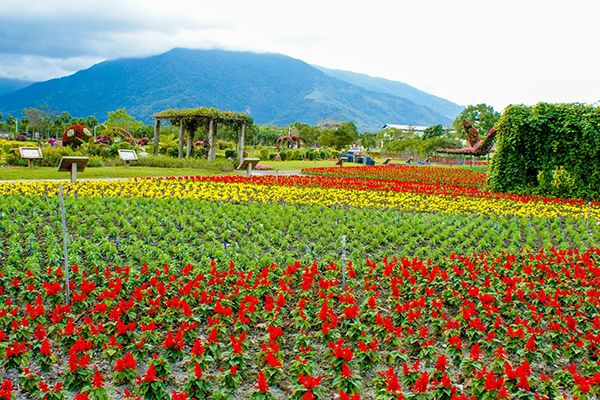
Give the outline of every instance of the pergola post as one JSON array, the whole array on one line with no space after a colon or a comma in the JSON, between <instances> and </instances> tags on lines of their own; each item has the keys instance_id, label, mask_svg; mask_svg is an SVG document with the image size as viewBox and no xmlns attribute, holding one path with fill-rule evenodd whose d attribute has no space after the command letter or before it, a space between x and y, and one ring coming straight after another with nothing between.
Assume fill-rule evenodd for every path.
<instances>
[{"instance_id":1,"label":"pergola post","mask_svg":"<svg viewBox=\"0 0 600 400\"><path fill-rule=\"evenodd\" d=\"M186 157L186 158L190 158L191 154L192 145L193 137L194 132L193 132L190 130L188 130L187 142Z\"/></svg>"},{"instance_id":2,"label":"pergola post","mask_svg":"<svg viewBox=\"0 0 600 400\"><path fill-rule=\"evenodd\" d=\"M178 158L181 159L183 155L183 142L184 132L184 128L183 117L180 121L179 143L178 152Z\"/></svg>"},{"instance_id":3,"label":"pergola post","mask_svg":"<svg viewBox=\"0 0 600 400\"><path fill-rule=\"evenodd\" d=\"M242 123L239 136L238 151L238 158L239 164L241 164L244 158L244 150L245 130L245 122L242 122Z\"/></svg>"},{"instance_id":4,"label":"pergola post","mask_svg":"<svg viewBox=\"0 0 600 400\"><path fill-rule=\"evenodd\" d=\"M159 135L161 123L159 119L155 119L154 136L154 155L156 155L158 154L159 146Z\"/></svg>"},{"instance_id":5,"label":"pergola post","mask_svg":"<svg viewBox=\"0 0 600 400\"><path fill-rule=\"evenodd\" d=\"M208 160L212 162L214 162L216 158L216 124L214 120L210 119L209 123L208 134L208 138L207 138L209 146L208 153Z\"/></svg>"}]
</instances>

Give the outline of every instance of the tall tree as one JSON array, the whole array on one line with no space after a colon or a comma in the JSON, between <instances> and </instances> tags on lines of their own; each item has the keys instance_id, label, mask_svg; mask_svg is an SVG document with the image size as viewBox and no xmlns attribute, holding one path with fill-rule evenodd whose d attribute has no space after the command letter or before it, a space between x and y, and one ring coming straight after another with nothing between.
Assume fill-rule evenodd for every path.
<instances>
[{"instance_id":1,"label":"tall tree","mask_svg":"<svg viewBox=\"0 0 600 400\"><path fill-rule=\"evenodd\" d=\"M499 112L494 111L493 107L484 103L476 105L470 105L464 109L459 116L457 116L453 122L453 128L459 137L466 137L462 127L463 120L469 121L475 128L479 128L481 134L486 134L494 125L499 119L501 115Z\"/></svg>"},{"instance_id":2,"label":"tall tree","mask_svg":"<svg viewBox=\"0 0 600 400\"><path fill-rule=\"evenodd\" d=\"M39 108L25 108L23 111L29 120L30 121L28 125L33 127L34 130L39 132L43 135L47 130L51 122L52 118L56 113L50 109L48 105L44 104L39 106Z\"/></svg>"},{"instance_id":3,"label":"tall tree","mask_svg":"<svg viewBox=\"0 0 600 400\"><path fill-rule=\"evenodd\" d=\"M304 126L300 129L299 136L304 137L309 144L315 145L318 143L321 133L317 127L315 126L310 126L305 124L305 126Z\"/></svg>"},{"instance_id":4,"label":"tall tree","mask_svg":"<svg viewBox=\"0 0 600 400\"><path fill-rule=\"evenodd\" d=\"M341 124L338 129L327 129L323 130L321 136L319 140L323 146L330 146L340 150L344 147L353 143L357 140L358 136L357 129L353 121Z\"/></svg>"},{"instance_id":5,"label":"tall tree","mask_svg":"<svg viewBox=\"0 0 600 400\"><path fill-rule=\"evenodd\" d=\"M437 124L427 128L423 131L422 140L426 140L428 139L441 137L445 135L445 133L444 129L441 124Z\"/></svg>"},{"instance_id":6,"label":"tall tree","mask_svg":"<svg viewBox=\"0 0 600 400\"><path fill-rule=\"evenodd\" d=\"M105 123L108 127L108 129L112 129L114 127L120 128L132 133L139 129L144 123L140 121L137 121L134 117L127 114L125 109L119 109L112 112L108 112L108 119Z\"/></svg>"},{"instance_id":7,"label":"tall tree","mask_svg":"<svg viewBox=\"0 0 600 400\"><path fill-rule=\"evenodd\" d=\"M362 147L367 149L368 151L370 147L376 147L376 134L372 133L363 133L360 137L360 143Z\"/></svg>"},{"instance_id":8,"label":"tall tree","mask_svg":"<svg viewBox=\"0 0 600 400\"><path fill-rule=\"evenodd\" d=\"M72 120L72 118L69 112L65 111L58 116L58 119L62 125L62 130L65 131L67 127L68 126L69 126Z\"/></svg>"},{"instance_id":9,"label":"tall tree","mask_svg":"<svg viewBox=\"0 0 600 400\"><path fill-rule=\"evenodd\" d=\"M88 116L86 120L86 123L87 127L92 129L96 126L98 125L98 121L96 117L94 116Z\"/></svg>"}]
</instances>

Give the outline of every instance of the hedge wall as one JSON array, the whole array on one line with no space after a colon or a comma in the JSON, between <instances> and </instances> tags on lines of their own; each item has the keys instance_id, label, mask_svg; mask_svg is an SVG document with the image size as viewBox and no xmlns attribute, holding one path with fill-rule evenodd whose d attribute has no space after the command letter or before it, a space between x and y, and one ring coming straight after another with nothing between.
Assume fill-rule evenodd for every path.
<instances>
[{"instance_id":1,"label":"hedge wall","mask_svg":"<svg viewBox=\"0 0 600 400\"><path fill-rule=\"evenodd\" d=\"M556 104L540 103L533 107L519 105L507 107L496 126L498 133L496 152L490 172L488 183L490 189L495 191L560 197L565 198L600 199L600 108L577 103L571 104Z\"/></svg>"}]
</instances>

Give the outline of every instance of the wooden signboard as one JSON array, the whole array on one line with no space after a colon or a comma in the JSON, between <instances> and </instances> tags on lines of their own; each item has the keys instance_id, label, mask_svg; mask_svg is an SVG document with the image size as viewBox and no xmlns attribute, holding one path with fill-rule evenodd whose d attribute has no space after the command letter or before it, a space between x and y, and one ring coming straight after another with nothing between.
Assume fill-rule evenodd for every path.
<instances>
[{"instance_id":1,"label":"wooden signboard","mask_svg":"<svg viewBox=\"0 0 600 400\"><path fill-rule=\"evenodd\" d=\"M33 160L38 159L43 159L43 155L41 149L38 147L19 147L20 154L22 159L26 159L28 162L29 169L33 166Z\"/></svg>"},{"instance_id":2,"label":"wooden signboard","mask_svg":"<svg viewBox=\"0 0 600 400\"><path fill-rule=\"evenodd\" d=\"M251 176L252 169L259 163L260 159L258 158L244 158L240 164L237 168L237 170L246 170L246 176L249 177Z\"/></svg>"},{"instance_id":3,"label":"wooden signboard","mask_svg":"<svg viewBox=\"0 0 600 400\"><path fill-rule=\"evenodd\" d=\"M119 149L118 151L120 159L124 161L126 165L126 167L129 167L129 162L132 161L138 161L138 156L135 150L125 149Z\"/></svg>"},{"instance_id":4,"label":"wooden signboard","mask_svg":"<svg viewBox=\"0 0 600 400\"><path fill-rule=\"evenodd\" d=\"M343 167L343 164L346 160L347 162L348 157L344 156L343 156L338 159L338 161L334 164L336 165L340 165L338 166Z\"/></svg>"},{"instance_id":5,"label":"wooden signboard","mask_svg":"<svg viewBox=\"0 0 600 400\"><path fill-rule=\"evenodd\" d=\"M83 172L84 171L90 157L72 156L63 156L60 162L58 170L60 172L71 172L71 183L76 183L77 179L77 172L79 171Z\"/></svg>"}]
</instances>

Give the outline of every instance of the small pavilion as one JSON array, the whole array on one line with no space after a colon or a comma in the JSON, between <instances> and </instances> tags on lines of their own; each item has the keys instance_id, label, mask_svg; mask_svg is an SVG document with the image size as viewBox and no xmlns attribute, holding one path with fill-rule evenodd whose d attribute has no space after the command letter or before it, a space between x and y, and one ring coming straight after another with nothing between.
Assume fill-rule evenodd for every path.
<instances>
[{"instance_id":1,"label":"small pavilion","mask_svg":"<svg viewBox=\"0 0 600 400\"><path fill-rule=\"evenodd\" d=\"M176 110L171 109L154 114L152 117L155 121L154 140L154 154L158 154L161 121L170 121L172 125L179 125L179 140L178 157L183 158L183 148L184 136L187 131L187 142L186 157L190 157L192 146L193 136L198 127L203 125L207 127L208 137L207 136L208 148L208 161L215 161L216 153L216 139L219 124L231 127L238 130L238 162L241 163L243 159L244 140L246 125L253 125L253 119L249 116L245 114L218 110L213 108L208 109L204 108Z\"/></svg>"}]
</instances>

